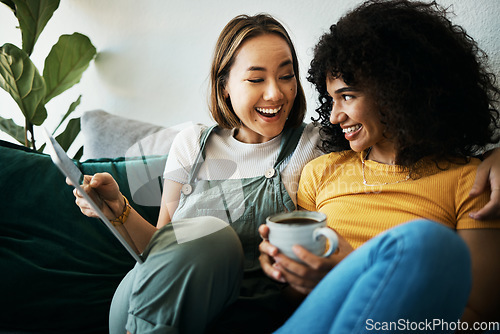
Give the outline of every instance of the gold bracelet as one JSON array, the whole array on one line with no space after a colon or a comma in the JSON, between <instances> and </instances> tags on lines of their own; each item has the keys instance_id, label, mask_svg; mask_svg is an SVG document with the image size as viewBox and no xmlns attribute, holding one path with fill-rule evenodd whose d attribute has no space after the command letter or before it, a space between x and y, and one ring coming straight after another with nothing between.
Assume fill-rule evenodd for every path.
<instances>
[{"instance_id":1,"label":"gold bracelet","mask_svg":"<svg viewBox=\"0 0 500 334\"><path fill-rule=\"evenodd\" d=\"M123 225L127 219L130 213L131 209L131 207L127 198L123 195L122 195L124 199L125 205L122 214L114 219L110 221L113 226Z\"/></svg>"}]
</instances>

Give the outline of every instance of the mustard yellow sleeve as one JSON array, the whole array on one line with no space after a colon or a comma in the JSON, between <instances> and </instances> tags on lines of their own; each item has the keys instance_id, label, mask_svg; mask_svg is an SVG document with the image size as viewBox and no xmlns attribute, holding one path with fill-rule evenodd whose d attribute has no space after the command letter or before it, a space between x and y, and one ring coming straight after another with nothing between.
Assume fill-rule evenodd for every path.
<instances>
[{"instance_id":1,"label":"mustard yellow sleeve","mask_svg":"<svg viewBox=\"0 0 500 334\"><path fill-rule=\"evenodd\" d=\"M456 207L457 223L456 228L457 230L464 229L476 229L493 228L497 229L500 228L500 220L494 220L482 221L473 219L468 215L471 213L479 210L486 205L489 200L490 195L490 191L487 191L474 198L470 197L469 193L475 180L477 168L480 162L476 158L470 163L462 168L462 171L458 181L458 185L456 195Z\"/></svg>"},{"instance_id":2,"label":"mustard yellow sleeve","mask_svg":"<svg viewBox=\"0 0 500 334\"><path fill-rule=\"evenodd\" d=\"M318 184L314 166L315 166L315 160L310 162L303 168L299 182L299 186L297 196L297 202L298 206L306 210L311 211L316 211L316 196L318 187L317 186Z\"/></svg>"}]
</instances>

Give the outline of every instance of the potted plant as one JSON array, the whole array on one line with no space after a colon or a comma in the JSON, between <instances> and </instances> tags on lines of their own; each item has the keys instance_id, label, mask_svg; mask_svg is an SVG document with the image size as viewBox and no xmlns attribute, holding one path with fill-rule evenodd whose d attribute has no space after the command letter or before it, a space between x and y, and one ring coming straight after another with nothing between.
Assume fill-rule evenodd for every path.
<instances>
[{"instance_id":1,"label":"potted plant","mask_svg":"<svg viewBox=\"0 0 500 334\"><path fill-rule=\"evenodd\" d=\"M19 22L19 26L22 36L22 48L6 42L0 49L0 87L9 93L17 104L25 119L24 127L17 124L12 120L0 117L0 130L6 133L24 145L37 150L34 127L42 125L47 117L46 103L79 82L84 72L96 55L96 49L87 36L77 33L70 35L62 35L46 57L42 75L38 70L30 58L37 40L46 25L59 5L60 0L0 0L12 10ZM69 120L64 130L55 138L65 150L69 148L80 131L80 121L78 117ZM81 95L70 105L66 113L53 131L54 134L80 103ZM73 158L80 159L84 148L80 148ZM42 145L38 150L44 150Z\"/></svg>"}]
</instances>

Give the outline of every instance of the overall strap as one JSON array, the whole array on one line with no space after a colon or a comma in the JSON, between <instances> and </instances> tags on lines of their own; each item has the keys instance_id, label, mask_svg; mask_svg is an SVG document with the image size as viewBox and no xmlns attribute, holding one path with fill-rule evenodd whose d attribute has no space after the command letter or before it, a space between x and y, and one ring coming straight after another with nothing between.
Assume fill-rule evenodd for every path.
<instances>
[{"instance_id":1,"label":"overall strap","mask_svg":"<svg viewBox=\"0 0 500 334\"><path fill-rule=\"evenodd\" d=\"M295 150L307 124L303 123L297 128L288 128L284 130L282 135L280 147L280 151L274 167L275 168L279 167Z\"/></svg>"},{"instance_id":2,"label":"overall strap","mask_svg":"<svg viewBox=\"0 0 500 334\"><path fill-rule=\"evenodd\" d=\"M193 183L194 180L198 174L198 172L202 165L205 158L205 147L209 136L212 132L217 126L218 125L214 125L210 127L209 127L203 131L200 137L200 150L198 153L197 157L196 157L194 165L190 172L189 176L188 181L189 184Z\"/></svg>"}]
</instances>

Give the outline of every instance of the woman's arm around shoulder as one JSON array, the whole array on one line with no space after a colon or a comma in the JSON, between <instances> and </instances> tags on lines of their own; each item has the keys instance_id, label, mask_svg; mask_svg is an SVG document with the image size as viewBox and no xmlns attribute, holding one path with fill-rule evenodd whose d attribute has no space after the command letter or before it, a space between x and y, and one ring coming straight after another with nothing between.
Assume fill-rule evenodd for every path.
<instances>
[{"instance_id":1,"label":"woman's arm around shoulder","mask_svg":"<svg viewBox=\"0 0 500 334\"><path fill-rule=\"evenodd\" d=\"M457 232L467 244L471 253L472 271L472 288L466 309L461 320L468 322L471 328L473 322L495 321L496 322L500 321L500 262L498 259L500 252L500 229L464 229Z\"/></svg>"},{"instance_id":2,"label":"woman's arm around shoulder","mask_svg":"<svg viewBox=\"0 0 500 334\"><path fill-rule=\"evenodd\" d=\"M496 219L500 219L500 148L497 148L486 153L486 157L483 162L479 165L474 183L470 192L470 196L473 197L477 196L486 191L491 190L490 201L482 208L476 212L472 213L471 216L475 219L481 220Z\"/></svg>"}]
</instances>

